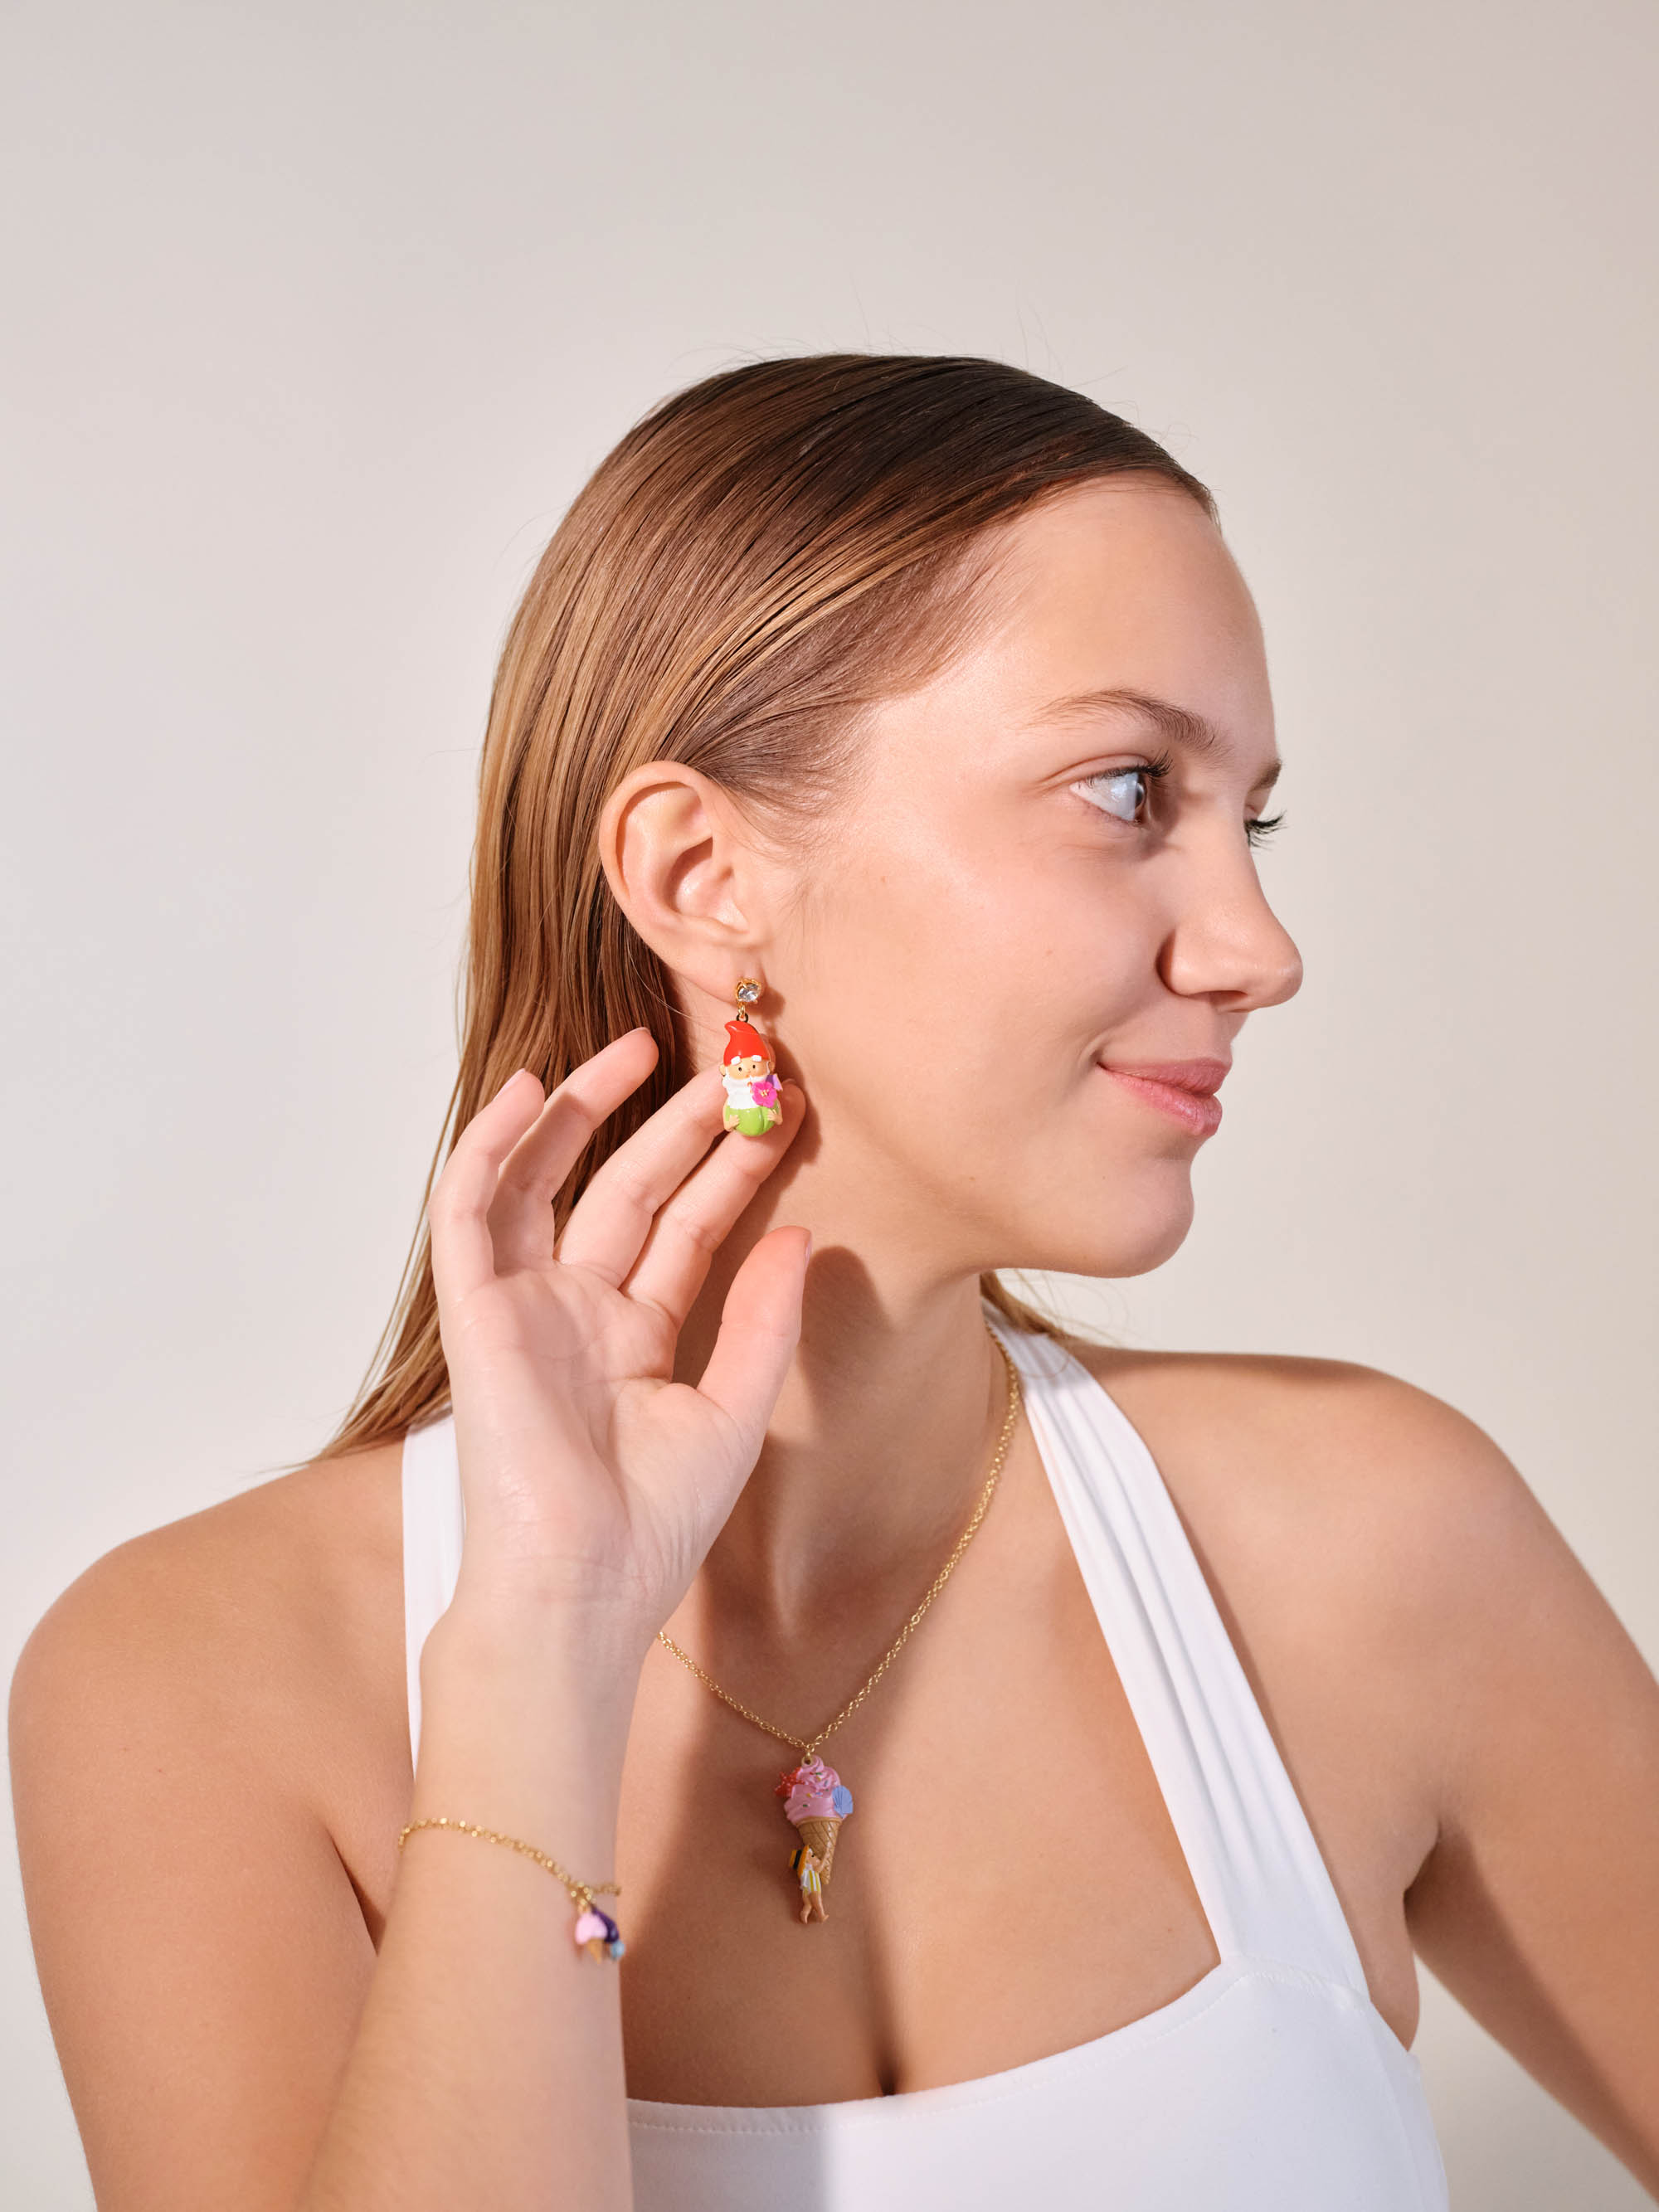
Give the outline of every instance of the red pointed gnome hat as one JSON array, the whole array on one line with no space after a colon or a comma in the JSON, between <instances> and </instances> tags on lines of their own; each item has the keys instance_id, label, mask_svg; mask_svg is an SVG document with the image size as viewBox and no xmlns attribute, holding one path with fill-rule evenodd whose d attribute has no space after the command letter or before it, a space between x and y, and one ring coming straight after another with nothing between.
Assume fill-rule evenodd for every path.
<instances>
[{"instance_id":1,"label":"red pointed gnome hat","mask_svg":"<svg viewBox=\"0 0 1659 2212\"><path fill-rule=\"evenodd\" d=\"M723 1055L723 1064L728 1065L737 1059L758 1055L769 1060L771 1054L764 1039L746 1020L739 1018L726 1022L729 1040Z\"/></svg>"}]
</instances>

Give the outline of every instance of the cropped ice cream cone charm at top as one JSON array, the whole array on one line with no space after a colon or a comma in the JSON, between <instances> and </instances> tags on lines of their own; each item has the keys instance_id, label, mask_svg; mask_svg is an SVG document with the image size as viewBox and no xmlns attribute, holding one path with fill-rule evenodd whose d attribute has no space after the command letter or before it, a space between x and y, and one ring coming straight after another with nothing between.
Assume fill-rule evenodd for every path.
<instances>
[{"instance_id":1,"label":"cropped ice cream cone charm at top","mask_svg":"<svg viewBox=\"0 0 1659 2212\"><path fill-rule=\"evenodd\" d=\"M853 1809L853 1797L834 1769L815 1756L782 1775L775 1793L784 1801L784 1814L796 1829L800 1842L790 1862L800 1891L802 1922L828 1918L825 1900L840 1826Z\"/></svg>"}]
</instances>

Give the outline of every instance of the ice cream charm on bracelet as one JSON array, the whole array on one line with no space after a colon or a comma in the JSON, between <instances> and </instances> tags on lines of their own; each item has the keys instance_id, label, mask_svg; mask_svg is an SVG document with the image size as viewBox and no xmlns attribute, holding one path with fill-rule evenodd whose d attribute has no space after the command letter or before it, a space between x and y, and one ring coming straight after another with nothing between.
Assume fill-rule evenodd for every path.
<instances>
[{"instance_id":1,"label":"ice cream charm on bracelet","mask_svg":"<svg viewBox=\"0 0 1659 2212\"><path fill-rule=\"evenodd\" d=\"M781 1123L782 1117L773 1055L767 1042L745 1018L747 1011L762 993L759 980L744 976L734 987L738 1018L726 1023L728 1037L722 1060L726 1095L723 1114L724 1127L757 1137Z\"/></svg>"},{"instance_id":2,"label":"ice cream charm on bracelet","mask_svg":"<svg viewBox=\"0 0 1659 2212\"><path fill-rule=\"evenodd\" d=\"M781 1776L775 1794L784 1800L783 1811L801 1839L789 1863L799 1886L801 1923L828 1918L824 1894L830 1879L839 1827L853 1810L854 1800L835 1770L815 1755Z\"/></svg>"},{"instance_id":3,"label":"ice cream charm on bracelet","mask_svg":"<svg viewBox=\"0 0 1659 2212\"><path fill-rule=\"evenodd\" d=\"M575 1943L594 1958L607 1957L613 1960L621 1960L626 1948L616 1922L590 1900L577 1917L574 1931Z\"/></svg>"}]
</instances>

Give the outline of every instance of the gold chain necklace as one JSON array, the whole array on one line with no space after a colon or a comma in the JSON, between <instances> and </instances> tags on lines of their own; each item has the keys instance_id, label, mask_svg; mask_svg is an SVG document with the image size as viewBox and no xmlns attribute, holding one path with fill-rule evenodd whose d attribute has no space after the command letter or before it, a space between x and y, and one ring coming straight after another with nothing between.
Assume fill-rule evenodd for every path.
<instances>
[{"instance_id":1,"label":"gold chain necklace","mask_svg":"<svg viewBox=\"0 0 1659 2212\"><path fill-rule=\"evenodd\" d=\"M1005 1415L990 1471L975 1509L944 1566L877 1667L848 1704L812 1736L805 1739L775 1725L730 1695L663 1629L656 1639L733 1712L804 1754L800 1764L782 1774L774 1794L784 1800L784 1813L801 1839L789 1863L799 1887L801 1922L828 1917L824 1899L841 1823L853 1809L852 1796L835 1770L817 1757L817 1747L860 1708L908 1640L945 1584L984 1518L999 1481L1023 1401L1017 1367L1000 1340L991 1336L1006 1369L1007 1393Z\"/></svg>"}]
</instances>

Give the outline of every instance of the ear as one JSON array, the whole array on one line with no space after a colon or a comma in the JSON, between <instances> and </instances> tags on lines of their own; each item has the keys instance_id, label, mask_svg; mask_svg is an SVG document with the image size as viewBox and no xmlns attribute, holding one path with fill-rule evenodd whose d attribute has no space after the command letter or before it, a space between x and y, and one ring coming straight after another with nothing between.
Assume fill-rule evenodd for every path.
<instances>
[{"instance_id":1,"label":"ear","mask_svg":"<svg viewBox=\"0 0 1659 2212\"><path fill-rule=\"evenodd\" d=\"M732 797L696 769L672 761L655 761L631 769L605 801L599 824L597 851L612 895L638 934L676 974L720 1000L730 1000L733 979L747 964L763 959L770 940L768 873Z\"/></svg>"}]
</instances>

